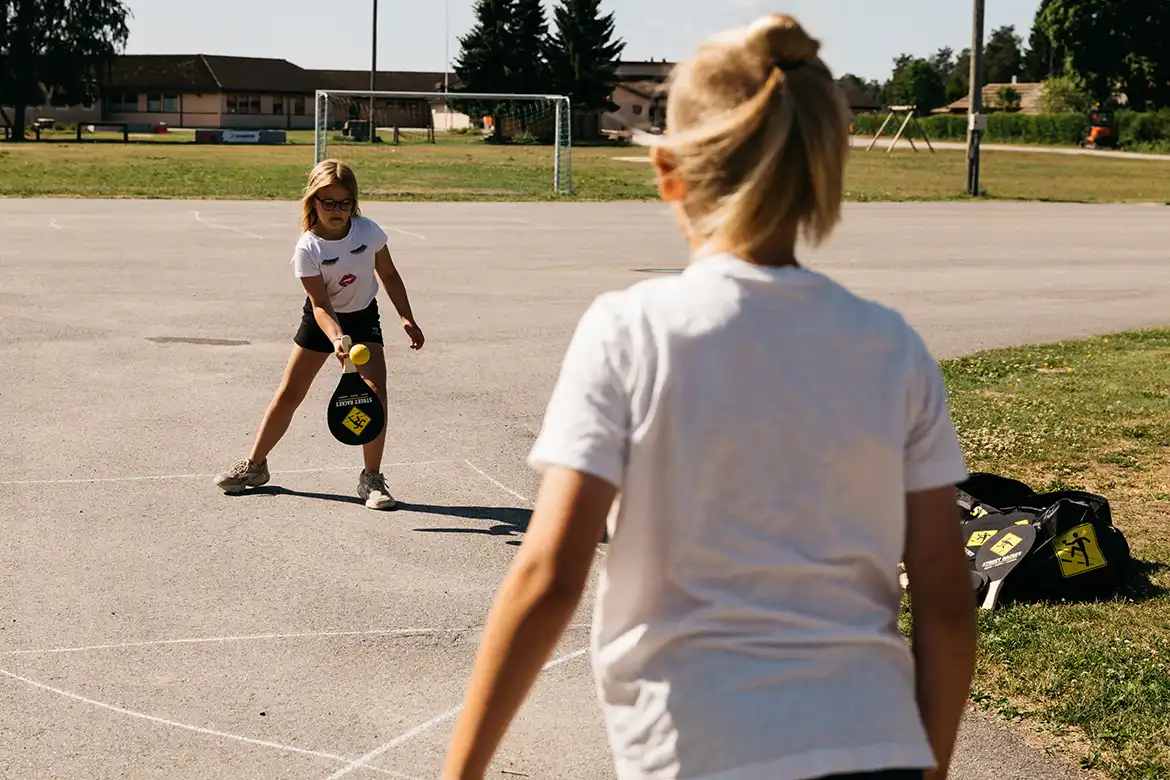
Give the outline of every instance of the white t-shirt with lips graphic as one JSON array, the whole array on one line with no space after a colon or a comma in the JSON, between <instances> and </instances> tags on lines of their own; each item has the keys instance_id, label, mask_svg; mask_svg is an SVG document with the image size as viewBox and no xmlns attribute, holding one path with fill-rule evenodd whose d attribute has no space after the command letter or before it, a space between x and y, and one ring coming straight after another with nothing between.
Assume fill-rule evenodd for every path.
<instances>
[{"instance_id":1,"label":"white t-shirt with lips graphic","mask_svg":"<svg viewBox=\"0 0 1170 780\"><path fill-rule=\"evenodd\" d=\"M305 231L295 246L292 261L297 277L322 276L334 309L337 313L351 313L366 309L375 299L379 288L375 267L375 255L387 242L387 234L377 223L366 217L352 216L348 234L343 238L335 240L324 239L310 231Z\"/></svg>"}]
</instances>

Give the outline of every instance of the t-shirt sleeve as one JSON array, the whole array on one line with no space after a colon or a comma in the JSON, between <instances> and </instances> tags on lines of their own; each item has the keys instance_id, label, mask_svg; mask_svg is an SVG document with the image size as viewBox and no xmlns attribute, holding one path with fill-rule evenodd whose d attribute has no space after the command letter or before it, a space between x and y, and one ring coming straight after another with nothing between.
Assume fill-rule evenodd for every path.
<instances>
[{"instance_id":1,"label":"t-shirt sleeve","mask_svg":"<svg viewBox=\"0 0 1170 780\"><path fill-rule=\"evenodd\" d=\"M369 230L370 246L375 253L381 250L388 242L388 236L384 229L376 222L368 219L367 221Z\"/></svg>"},{"instance_id":2,"label":"t-shirt sleeve","mask_svg":"<svg viewBox=\"0 0 1170 780\"><path fill-rule=\"evenodd\" d=\"M948 405L946 389L939 366L918 334L912 335L912 373L909 396L908 432L905 453L905 487L908 492L918 492L960 483L967 479L968 475L964 458Z\"/></svg>"},{"instance_id":3,"label":"t-shirt sleeve","mask_svg":"<svg viewBox=\"0 0 1170 780\"><path fill-rule=\"evenodd\" d=\"M613 298L603 295L588 309L579 322L563 360L561 370L546 408L541 430L528 458L529 465L539 472L550 466L565 467L598 477L621 489L623 482L631 417L629 395L621 368L628 364L628 332L622 326L612 306Z\"/></svg>"},{"instance_id":4,"label":"t-shirt sleeve","mask_svg":"<svg viewBox=\"0 0 1170 780\"><path fill-rule=\"evenodd\" d=\"M308 249L305 246L298 244L293 253L292 262L297 278L304 277L320 276L322 273L320 265L312 256Z\"/></svg>"}]
</instances>

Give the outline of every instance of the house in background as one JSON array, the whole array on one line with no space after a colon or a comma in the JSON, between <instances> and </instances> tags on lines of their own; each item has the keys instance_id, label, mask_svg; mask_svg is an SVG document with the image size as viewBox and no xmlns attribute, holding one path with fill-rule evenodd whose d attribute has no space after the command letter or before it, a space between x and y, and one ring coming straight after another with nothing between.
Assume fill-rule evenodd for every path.
<instances>
[{"instance_id":1,"label":"house in background","mask_svg":"<svg viewBox=\"0 0 1170 780\"><path fill-rule=\"evenodd\" d=\"M308 72L287 60L198 54L194 55L124 55L113 61L104 79L101 94L103 121L136 125L166 125L170 127L253 130L264 129L312 129L314 81Z\"/></svg>"},{"instance_id":2,"label":"house in background","mask_svg":"<svg viewBox=\"0 0 1170 780\"><path fill-rule=\"evenodd\" d=\"M1007 110L1001 103L999 96L1001 91L1008 88L1014 89L1020 98L1018 114L1037 115L1043 113L1041 104L1044 94L1045 86L1043 82L1029 83L994 83L985 85L982 91L982 101L986 111ZM969 96L964 96L949 105L934 112L940 114L967 115L971 106Z\"/></svg>"}]
</instances>

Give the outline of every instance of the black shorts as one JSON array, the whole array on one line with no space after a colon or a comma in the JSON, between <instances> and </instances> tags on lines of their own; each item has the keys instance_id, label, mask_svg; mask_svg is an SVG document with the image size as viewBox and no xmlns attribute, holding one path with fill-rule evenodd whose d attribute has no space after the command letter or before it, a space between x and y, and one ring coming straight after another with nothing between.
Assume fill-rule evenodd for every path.
<instances>
[{"instance_id":1,"label":"black shorts","mask_svg":"<svg viewBox=\"0 0 1170 780\"><path fill-rule=\"evenodd\" d=\"M384 345L377 302L375 299L366 309L350 313L336 313L343 333L351 338L354 343ZM315 320L311 299L306 296L301 323L293 341L306 350L331 354L335 351L331 341Z\"/></svg>"}]
</instances>

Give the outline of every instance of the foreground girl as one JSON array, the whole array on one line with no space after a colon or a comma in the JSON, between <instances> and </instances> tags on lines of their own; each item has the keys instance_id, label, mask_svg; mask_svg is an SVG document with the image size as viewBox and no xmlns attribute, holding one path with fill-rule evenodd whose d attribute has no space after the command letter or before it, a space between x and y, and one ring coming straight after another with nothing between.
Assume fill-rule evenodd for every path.
<instances>
[{"instance_id":1,"label":"foreground girl","mask_svg":"<svg viewBox=\"0 0 1170 780\"><path fill-rule=\"evenodd\" d=\"M530 461L545 472L531 526L491 613L444 768L445 780L479 780L582 598L598 541L607 529L611 538L596 597L591 649L596 684L619 779L776 780L945 777L968 692L975 648L975 607L952 486L967 477L937 366L920 337L893 311L857 297L832 280L802 267L795 253L798 235L817 243L828 236L840 218L850 116L814 42L790 16L772 16L709 40L672 74L667 135L649 139L663 197L672 204L694 254L686 272L601 296L585 313L570 344ZM905 560L913 599L914 643L911 651L897 629L899 562Z\"/></svg>"},{"instance_id":2,"label":"foreground girl","mask_svg":"<svg viewBox=\"0 0 1170 780\"><path fill-rule=\"evenodd\" d=\"M383 337L376 298L380 279L399 315L412 349L421 349L425 338L414 320L406 290L388 250L386 233L376 222L360 215L356 176L348 166L335 160L324 160L311 171L302 204L302 236L295 247L292 264L307 294L300 324L282 382L265 415L249 457L238 461L214 481L226 492L234 493L269 482L267 456L286 432L294 414L326 360L333 354L344 364L343 334L351 337L353 344L365 344L371 353L368 362L357 369L385 405L387 401ZM381 470L386 431L363 449L364 467L358 478L357 495L372 509L390 509L396 506Z\"/></svg>"}]
</instances>

